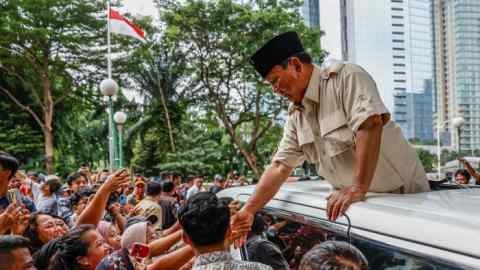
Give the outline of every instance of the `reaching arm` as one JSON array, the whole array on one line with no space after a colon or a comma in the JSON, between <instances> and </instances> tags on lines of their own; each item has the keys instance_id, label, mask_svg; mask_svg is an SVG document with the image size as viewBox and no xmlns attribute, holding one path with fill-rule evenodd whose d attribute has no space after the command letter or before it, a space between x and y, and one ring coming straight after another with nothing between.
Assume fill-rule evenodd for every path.
<instances>
[{"instance_id":1,"label":"reaching arm","mask_svg":"<svg viewBox=\"0 0 480 270\"><path fill-rule=\"evenodd\" d=\"M182 234L182 230L180 230L176 232L162 238L156 240L149 244L150 250L150 256L154 257L160 255L168 250L181 239Z\"/></svg>"},{"instance_id":2,"label":"reaching arm","mask_svg":"<svg viewBox=\"0 0 480 270\"><path fill-rule=\"evenodd\" d=\"M253 195L249 199L245 205L243 209L244 210L252 214L254 214L264 206L267 202L271 200L276 193L277 193L281 186L291 174L293 169L292 167L289 167L280 162L275 162L269 167L268 167L262 175L259 182L256 187Z\"/></svg>"},{"instance_id":3,"label":"reaching arm","mask_svg":"<svg viewBox=\"0 0 480 270\"><path fill-rule=\"evenodd\" d=\"M122 185L129 182L129 177L128 173L124 170L119 170L109 177L105 182L99 189L80 216L79 216L77 221L76 226L83 224L92 224L97 226L99 222L102 218L107 204L110 193L117 189Z\"/></svg>"},{"instance_id":4,"label":"reaching arm","mask_svg":"<svg viewBox=\"0 0 480 270\"><path fill-rule=\"evenodd\" d=\"M163 256L159 258L149 265L147 269L150 270L177 270L185 264L190 261L190 259L195 255L193 250L190 246L186 246L173 252Z\"/></svg>"},{"instance_id":5,"label":"reaching arm","mask_svg":"<svg viewBox=\"0 0 480 270\"><path fill-rule=\"evenodd\" d=\"M465 167L469 174L475 178L475 181L477 185L480 185L480 175L471 165L466 159L460 158L459 160Z\"/></svg>"}]
</instances>

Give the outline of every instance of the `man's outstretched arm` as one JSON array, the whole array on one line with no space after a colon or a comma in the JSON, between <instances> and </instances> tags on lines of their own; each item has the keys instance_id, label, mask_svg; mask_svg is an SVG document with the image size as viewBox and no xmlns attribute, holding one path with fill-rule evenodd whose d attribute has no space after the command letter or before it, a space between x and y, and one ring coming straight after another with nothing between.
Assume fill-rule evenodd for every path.
<instances>
[{"instance_id":1,"label":"man's outstretched arm","mask_svg":"<svg viewBox=\"0 0 480 270\"><path fill-rule=\"evenodd\" d=\"M256 212L262 208L267 203L271 200L278 191L282 185L291 174L293 168L277 161L272 163L263 173L256 187L253 195L249 199L241 210L237 214L233 216L231 221L233 237L237 238L241 236L246 236L250 229L253 223L253 218Z\"/></svg>"}]
</instances>

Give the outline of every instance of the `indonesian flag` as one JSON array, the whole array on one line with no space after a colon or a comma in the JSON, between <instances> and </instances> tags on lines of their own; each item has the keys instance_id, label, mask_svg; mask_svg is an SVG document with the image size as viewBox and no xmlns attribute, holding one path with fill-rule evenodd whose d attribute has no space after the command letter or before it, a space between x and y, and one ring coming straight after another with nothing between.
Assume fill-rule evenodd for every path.
<instances>
[{"instance_id":1,"label":"indonesian flag","mask_svg":"<svg viewBox=\"0 0 480 270\"><path fill-rule=\"evenodd\" d=\"M111 32L119 34L126 35L136 38L143 42L146 42L144 38L145 34L144 31L122 16L116 11L110 8L109 18L110 30Z\"/></svg>"}]
</instances>

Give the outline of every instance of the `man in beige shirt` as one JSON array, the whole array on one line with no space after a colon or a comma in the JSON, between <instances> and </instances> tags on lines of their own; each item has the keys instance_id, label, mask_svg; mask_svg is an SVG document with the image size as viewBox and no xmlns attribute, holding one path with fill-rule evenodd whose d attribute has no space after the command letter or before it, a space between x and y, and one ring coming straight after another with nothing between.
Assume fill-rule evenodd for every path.
<instances>
[{"instance_id":1,"label":"man in beige shirt","mask_svg":"<svg viewBox=\"0 0 480 270\"><path fill-rule=\"evenodd\" d=\"M367 72L357 65L337 62L327 68L322 69L313 64L310 56L305 52L298 36L295 32L288 32L273 38L250 58L250 62L266 81L272 85L273 91L289 99L291 103L283 137L271 165L265 170L253 195L247 202L243 208L233 219L233 229L238 233L244 234L253 220L253 215L272 198L294 169L306 160L315 164L318 173L331 183L336 190L327 200L327 214L330 220L335 220L339 215L343 214L352 203L363 200L367 192L408 193L430 191L423 167L414 150L405 139L398 125L390 120L390 114L381 100L375 82Z\"/></svg>"}]
</instances>

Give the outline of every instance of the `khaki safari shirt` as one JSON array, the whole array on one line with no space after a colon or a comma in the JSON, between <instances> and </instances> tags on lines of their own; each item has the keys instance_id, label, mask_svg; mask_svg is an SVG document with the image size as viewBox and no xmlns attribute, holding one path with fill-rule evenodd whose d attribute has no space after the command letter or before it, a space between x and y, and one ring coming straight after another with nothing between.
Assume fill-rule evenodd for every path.
<instances>
[{"instance_id":1,"label":"khaki safari shirt","mask_svg":"<svg viewBox=\"0 0 480 270\"><path fill-rule=\"evenodd\" d=\"M318 174L322 176L332 184L334 188L338 189L352 185L354 180L356 171L355 144L355 135L361 124L372 115L382 115L384 122L379 158L369 191L374 192L398 192L411 193L429 191L429 187L423 167L413 148L409 144L404 137L399 126L390 119L390 114L380 98L376 84L369 74L359 66L354 64L337 62L325 69L315 66L305 95L301 104L291 104L282 139L273 160L291 167L300 166L305 160L315 164Z\"/></svg>"}]
</instances>

